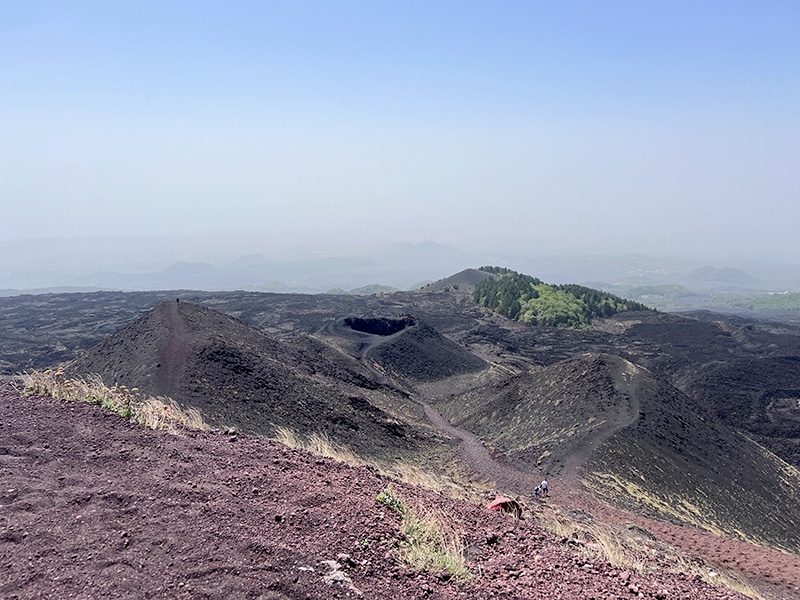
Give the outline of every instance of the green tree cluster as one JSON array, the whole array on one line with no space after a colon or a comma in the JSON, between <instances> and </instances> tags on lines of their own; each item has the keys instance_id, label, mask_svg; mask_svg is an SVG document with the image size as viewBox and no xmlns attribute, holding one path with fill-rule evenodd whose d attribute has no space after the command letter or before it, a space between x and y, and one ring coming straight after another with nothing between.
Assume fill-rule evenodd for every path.
<instances>
[{"instance_id":1,"label":"green tree cluster","mask_svg":"<svg viewBox=\"0 0 800 600\"><path fill-rule=\"evenodd\" d=\"M474 301L508 318L539 326L552 326L578 328L589 327L593 318L610 316L619 312L635 310L652 310L642 304L624 299L595 289L573 284L549 285L536 278L501 267L481 267L482 270L499 276L477 283L473 296Z\"/></svg>"}]
</instances>

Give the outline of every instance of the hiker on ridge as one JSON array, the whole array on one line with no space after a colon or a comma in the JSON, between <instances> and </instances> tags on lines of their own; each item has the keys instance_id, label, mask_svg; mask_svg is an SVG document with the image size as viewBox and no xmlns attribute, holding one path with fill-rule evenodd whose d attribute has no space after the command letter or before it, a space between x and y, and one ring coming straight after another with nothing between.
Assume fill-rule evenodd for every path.
<instances>
[{"instance_id":1,"label":"hiker on ridge","mask_svg":"<svg viewBox=\"0 0 800 600\"><path fill-rule=\"evenodd\" d=\"M543 497L547 497L549 494L548 486L548 482L544 479L540 485L541 491L541 493Z\"/></svg>"}]
</instances>

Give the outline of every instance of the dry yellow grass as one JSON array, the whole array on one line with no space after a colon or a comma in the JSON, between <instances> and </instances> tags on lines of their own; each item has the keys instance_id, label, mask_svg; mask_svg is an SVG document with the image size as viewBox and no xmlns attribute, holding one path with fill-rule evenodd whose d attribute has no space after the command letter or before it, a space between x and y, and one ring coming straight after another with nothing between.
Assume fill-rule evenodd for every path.
<instances>
[{"instance_id":1,"label":"dry yellow grass","mask_svg":"<svg viewBox=\"0 0 800 600\"><path fill-rule=\"evenodd\" d=\"M537 515L538 524L544 529L567 540L574 548L592 558L604 560L621 569L644 572L667 564L670 571L700 575L707 582L726 587L756 600L765 599L739 572L719 569L663 543L655 541L649 533L635 525L603 523L590 518L580 522L555 505L547 505Z\"/></svg>"},{"instance_id":2,"label":"dry yellow grass","mask_svg":"<svg viewBox=\"0 0 800 600\"><path fill-rule=\"evenodd\" d=\"M323 456L353 466L360 466L365 464L364 460L348 448L342 446L335 443L324 433L313 433L307 436L303 436L289 428L281 426L273 426L274 432L270 439L289 447L304 450L318 456Z\"/></svg>"},{"instance_id":3,"label":"dry yellow grass","mask_svg":"<svg viewBox=\"0 0 800 600\"><path fill-rule=\"evenodd\" d=\"M376 501L400 513L402 517L400 559L415 568L438 574L445 574L459 581L466 581L472 576L466 565L462 535L443 511L433 508L411 509L405 501L389 487L376 497Z\"/></svg>"},{"instance_id":4,"label":"dry yellow grass","mask_svg":"<svg viewBox=\"0 0 800 600\"><path fill-rule=\"evenodd\" d=\"M69 378L60 370L33 371L25 373L21 377L24 395L43 395L71 401L82 401L99 405L118 414L122 417L154 429L177 433L182 429L210 429L197 408L182 409L173 399L164 396L142 398L137 388L128 388L124 385L109 387L104 384L99 375L91 375L85 378Z\"/></svg>"},{"instance_id":5,"label":"dry yellow grass","mask_svg":"<svg viewBox=\"0 0 800 600\"><path fill-rule=\"evenodd\" d=\"M402 559L412 566L436 573L446 573L460 582L470 578L464 555L464 546L461 536L443 512L435 509L428 509L425 514L419 515L413 511L408 511L403 520L402 532L404 536L401 554Z\"/></svg>"},{"instance_id":6,"label":"dry yellow grass","mask_svg":"<svg viewBox=\"0 0 800 600\"><path fill-rule=\"evenodd\" d=\"M169 431L175 433L183 428L207 430L209 426L203 419L201 412L194 406L184 410L171 398L164 396L150 397L135 405L135 420L152 429Z\"/></svg>"},{"instance_id":7,"label":"dry yellow grass","mask_svg":"<svg viewBox=\"0 0 800 600\"><path fill-rule=\"evenodd\" d=\"M129 389L124 386L110 388L104 385L99 375L91 375L86 378L65 378L63 370L53 370L27 372L22 377L25 393L44 395L74 401L83 401L100 405L113 411L127 418L131 417L131 408L138 396L138 388Z\"/></svg>"},{"instance_id":8,"label":"dry yellow grass","mask_svg":"<svg viewBox=\"0 0 800 600\"><path fill-rule=\"evenodd\" d=\"M585 477L587 484L597 489L606 489L611 490L618 494L630 497L641 503L654 509L662 514L669 515L680 521L688 523L717 535L724 535L724 531L712 520L708 518L709 513L691 503L688 499L678 496L670 498L660 498L650 493L643 487L632 481L624 479L612 473L594 472ZM757 541L744 539L756 543Z\"/></svg>"},{"instance_id":9,"label":"dry yellow grass","mask_svg":"<svg viewBox=\"0 0 800 600\"><path fill-rule=\"evenodd\" d=\"M477 502L481 502L483 490L463 485L454 479L443 474L430 472L405 461L396 461L389 463L369 462L379 473L394 480L435 491L445 496ZM286 446L299 449L353 466L363 466L368 462L350 449L334 442L327 434L315 432L305 436L287 427L273 425L273 433L270 439Z\"/></svg>"},{"instance_id":10,"label":"dry yellow grass","mask_svg":"<svg viewBox=\"0 0 800 600\"><path fill-rule=\"evenodd\" d=\"M482 503L486 492L490 487L479 488L473 484L465 484L452 477L443 474L430 472L405 461L396 461L385 465L378 465L379 472L398 481L437 492L442 495L452 498L465 500L476 503Z\"/></svg>"}]
</instances>

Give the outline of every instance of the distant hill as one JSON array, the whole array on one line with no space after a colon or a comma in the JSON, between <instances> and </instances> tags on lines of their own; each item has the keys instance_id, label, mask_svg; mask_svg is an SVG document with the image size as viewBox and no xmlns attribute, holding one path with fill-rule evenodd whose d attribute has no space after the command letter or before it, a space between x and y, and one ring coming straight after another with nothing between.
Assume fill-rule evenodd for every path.
<instances>
[{"instance_id":1,"label":"distant hill","mask_svg":"<svg viewBox=\"0 0 800 600\"><path fill-rule=\"evenodd\" d=\"M712 289L718 292L725 289L758 290L764 288L764 283L752 276L739 269L733 268L718 268L709 266L705 266L691 271L683 276L682 280L688 286L699 290Z\"/></svg>"},{"instance_id":2,"label":"distant hill","mask_svg":"<svg viewBox=\"0 0 800 600\"><path fill-rule=\"evenodd\" d=\"M416 323L386 342L375 346L369 356L383 368L399 376L417 381L426 381L442 379L453 376L477 372L487 367L486 362L443 336L432 327L424 323Z\"/></svg>"},{"instance_id":3,"label":"distant hill","mask_svg":"<svg viewBox=\"0 0 800 600\"><path fill-rule=\"evenodd\" d=\"M705 295L678 284L654 284L642 285L620 284L612 285L600 282L594 282L590 284L598 289L648 305L660 310L669 310L674 311L683 310L712 301Z\"/></svg>"},{"instance_id":4,"label":"distant hill","mask_svg":"<svg viewBox=\"0 0 800 600\"><path fill-rule=\"evenodd\" d=\"M495 276L485 278L474 286L473 298L476 303L491 309L508 318L535 325L569 327L589 327L593 318L611 316L619 312L641 310L651 310L642 304L624 299L605 292L573 284L549 285L534 277L518 273L507 268L486 266L479 270Z\"/></svg>"},{"instance_id":5,"label":"distant hill","mask_svg":"<svg viewBox=\"0 0 800 600\"><path fill-rule=\"evenodd\" d=\"M497 276L484 270L476 269L467 269L448 277L431 283L419 288L425 291L461 291L469 294L473 294L476 286L488 279L495 279Z\"/></svg>"},{"instance_id":6,"label":"distant hill","mask_svg":"<svg viewBox=\"0 0 800 600\"><path fill-rule=\"evenodd\" d=\"M430 325L411 315L406 314L393 317L348 317L330 323L318 335L329 337L347 352L372 362L380 369L379 378L389 378L410 383L439 380L454 376L475 373L489 367L485 361L447 338Z\"/></svg>"},{"instance_id":7,"label":"distant hill","mask_svg":"<svg viewBox=\"0 0 800 600\"><path fill-rule=\"evenodd\" d=\"M729 288L729 291L706 292L676 284L650 285L630 285L618 284L614 285L593 281L592 286L610 293L632 299L662 311L679 312L702 310L712 310L724 313L758 317L764 319L774 318L787 319L800 323L800 293L780 292L758 292L750 290Z\"/></svg>"},{"instance_id":8,"label":"distant hill","mask_svg":"<svg viewBox=\"0 0 800 600\"><path fill-rule=\"evenodd\" d=\"M0 241L0 289L21 290L67 287L135 291L187 289L202 290L245 290L317 293L336 288L349 290L375 284L407 289L421 280L433 280L485 259L481 255L462 251L430 242L419 244L397 244L367 248L339 249L324 252L292 249L297 245L279 246L261 236L166 235L162 236L128 236Z\"/></svg>"},{"instance_id":9,"label":"distant hill","mask_svg":"<svg viewBox=\"0 0 800 600\"><path fill-rule=\"evenodd\" d=\"M70 363L66 372L77 375L99 374L108 385L121 384L138 388L145 394L170 396L183 405L198 407L210 422L219 426L233 425L247 432L271 435L275 426L286 426L301 433L324 432L334 440L366 456L383 457L413 454L438 444L386 410L402 401L401 397L376 383L367 369L358 362L307 336L297 336L289 343L272 338L227 315L191 303L165 302Z\"/></svg>"},{"instance_id":10,"label":"distant hill","mask_svg":"<svg viewBox=\"0 0 800 600\"><path fill-rule=\"evenodd\" d=\"M327 294L340 295L368 295L390 293L400 291L395 287L377 284L374 284L348 290L344 290L340 288L335 288L328 291Z\"/></svg>"}]
</instances>

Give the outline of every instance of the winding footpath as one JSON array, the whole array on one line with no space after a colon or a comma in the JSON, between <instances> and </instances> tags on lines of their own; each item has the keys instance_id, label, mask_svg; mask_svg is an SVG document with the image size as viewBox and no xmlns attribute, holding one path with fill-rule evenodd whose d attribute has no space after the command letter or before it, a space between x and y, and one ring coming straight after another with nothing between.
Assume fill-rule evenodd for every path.
<instances>
[{"instance_id":1,"label":"winding footpath","mask_svg":"<svg viewBox=\"0 0 800 600\"><path fill-rule=\"evenodd\" d=\"M327 336L344 338L360 344L359 356L362 363L373 375L379 383L398 389L407 394L410 400L419 405L430 422L444 434L459 441L461 455L465 463L478 477L494 484L498 490L509 496L524 496L532 498L534 489L541 481L538 475L520 470L492 456L490 452L481 439L471 432L453 425L415 390L390 379L385 373L378 369L369 355L380 346L407 332L413 325L387 336L355 331L337 320L325 326L319 333Z\"/></svg>"},{"instance_id":2,"label":"winding footpath","mask_svg":"<svg viewBox=\"0 0 800 600\"><path fill-rule=\"evenodd\" d=\"M606 431L589 446L568 458L559 477L549 483L552 493L554 484L559 506L581 510L592 515L600 521L609 523L634 524L650 532L659 540L720 567L733 569L759 584L763 597L800 600L800 557L692 528L647 518L609 505L596 497L584 488L579 479L580 469L593 450L621 429L635 422L639 412L638 392L642 376L638 367L626 361L618 366L625 370L616 377L618 391L630 399L625 418L620 419L620 425ZM362 363L376 378L378 382L399 389L423 409L430 422L442 432L460 442L460 452L467 466L480 477L494 482L498 490L509 496L533 497L532 491L539 482L538 475L522 471L492 456L481 440L474 434L451 424L417 392L389 379L370 359L370 353L407 330L386 336L357 332L340 322L332 322L317 333L327 336L344 338L359 344L359 356Z\"/></svg>"}]
</instances>

